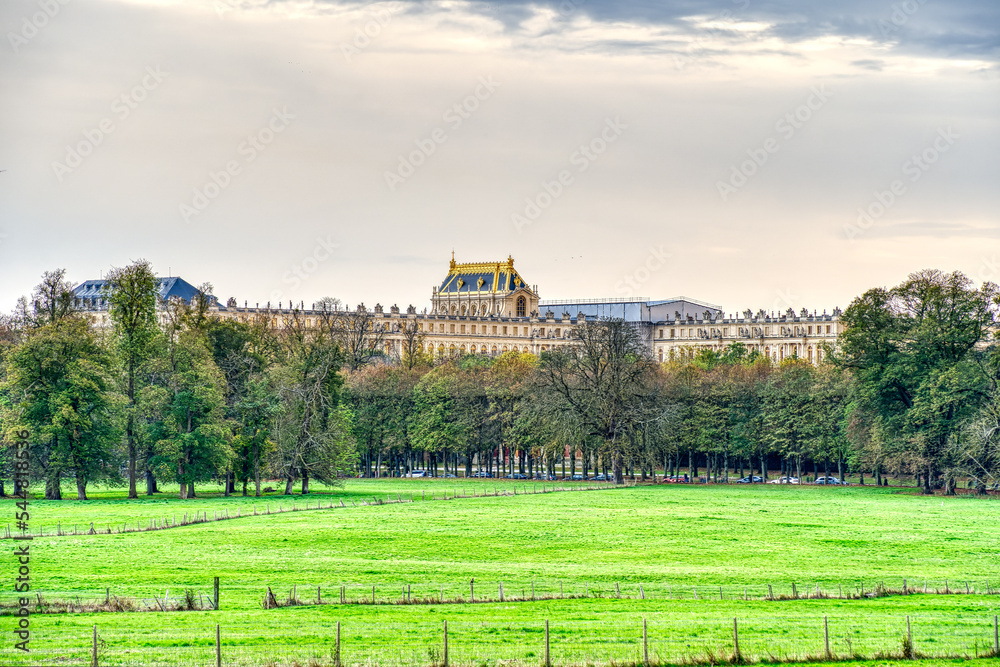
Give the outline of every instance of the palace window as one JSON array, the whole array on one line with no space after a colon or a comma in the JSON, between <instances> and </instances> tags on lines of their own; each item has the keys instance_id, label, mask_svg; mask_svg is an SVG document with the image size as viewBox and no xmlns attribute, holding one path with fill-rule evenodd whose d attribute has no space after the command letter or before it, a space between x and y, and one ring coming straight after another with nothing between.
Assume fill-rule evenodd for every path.
<instances>
[{"instance_id":1,"label":"palace window","mask_svg":"<svg viewBox=\"0 0 1000 667\"><path fill-rule=\"evenodd\" d=\"M543 336L545 335L545 329L546 328L542 327L540 329L540 335Z\"/></svg>"},{"instance_id":2,"label":"palace window","mask_svg":"<svg viewBox=\"0 0 1000 667\"><path fill-rule=\"evenodd\" d=\"M670 329L670 338L675 338L675 329L671 328L673 329Z\"/></svg>"},{"instance_id":3,"label":"palace window","mask_svg":"<svg viewBox=\"0 0 1000 667\"><path fill-rule=\"evenodd\" d=\"M659 329L658 338L661 338L661 340L664 336L664 329ZM662 356L662 351L661 353L661 358Z\"/></svg>"},{"instance_id":4,"label":"palace window","mask_svg":"<svg viewBox=\"0 0 1000 667\"><path fill-rule=\"evenodd\" d=\"M525 317L526 313L526 300L524 296L519 296L516 302L516 315L519 317Z\"/></svg>"},{"instance_id":5,"label":"palace window","mask_svg":"<svg viewBox=\"0 0 1000 667\"><path fill-rule=\"evenodd\" d=\"M831 333L831 327L830 325L826 325L826 333L829 334Z\"/></svg>"},{"instance_id":6,"label":"palace window","mask_svg":"<svg viewBox=\"0 0 1000 667\"><path fill-rule=\"evenodd\" d=\"M439 331L440 333L444 333L444 325L445 324L441 323L439 325Z\"/></svg>"},{"instance_id":7,"label":"palace window","mask_svg":"<svg viewBox=\"0 0 1000 667\"><path fill-rule=\"evenodd\" d=\"M497 326L495 325L492 327L492 331L495 336L497 333ZM485 332L485 326L484 328L484 334Z\"/></svg>"},{"instance_id":8,"label":"palace window","mask_svg":"<svg viewBox=\"0 0 1000 667\"><path fill-rule=\"evenodd\" d=\"M507 335L508 333L508 328L507 326L503 326L503 335Z\"/></svg>"},{"instance_id":9,"label":"palace window","mask_svg":"<svg viewBox=\"0 0 1000 667\"><path fill-rule=\"evenodd\" d=\"M455 333L455 324L450 324L450 333Z\"/></svg>"},{"instance_id":10,"label":"palace window","mask_svg":"<svg viewBox=\"0 0 1000 667\"><path fill-rule=\"evenodd\" d=\"M555 336L557 337L561 337L561 328L556 328L555 332Z\"/></svg>"},{"instance_id":11,"label":"palace window","mask_svg":"<svg viewBox=\"0 0 1000 667\"><path fill-rule=\"evenodd\" d=\"M813 327L811 325L809 326L808 327L808 334L811 335L812 335L813 331Z\"/></svg>"},{"instance_id":12,"label":"palace window","mask_svg":"<svg viewBox=\"0 0 1000 667\"><path fill-rule=\"evenodd\" d=\"M529 328L525 327L523 329L523 334L524 336L528 336L528 329Z\"/></svg>"},{"instance_id":13,"label":"palace window","mask_svg":"<svg viewBox=\"0 0 1000 667\"><path fill-rule=\"evenodd\" d=\"M460 326L460 332L464 334L465 332L466 334L466 324L465 326L464 324Z\"/></svg>"}]
</instances>

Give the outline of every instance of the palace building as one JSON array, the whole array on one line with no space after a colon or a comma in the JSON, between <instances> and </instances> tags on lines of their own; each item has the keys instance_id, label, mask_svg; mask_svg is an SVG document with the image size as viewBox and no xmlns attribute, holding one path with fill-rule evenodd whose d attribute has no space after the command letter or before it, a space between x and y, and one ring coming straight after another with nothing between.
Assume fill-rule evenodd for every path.
<instances>
[{"instance_id":1,"label":"palace building","mask_svg":"<svg viewBox=\"0 0 1000 667\"><path fill-rule=\"evenodd\" d=\"M720 351L736 341L778 362L792 356L817 364L835 344L842 329L840 308L820 314L803 309L797 312L790 308L783 313L747 310L726 315L720 307L685 297L656 300L636 298L541 300L537 285L529 285L516 269L512 256L501 262L457 263L453 256L443 281L432 287L430 309L419 313L412 304L403 314L395 304L387 312L379 303L370 311L362 303L347 315L366 314L380 330L386 357L397 360L403 351L406 327L416 326L422 351L439 356L466 354L497 355L511 350L538 354L572 342L572 330L581 324L610 318L620 318L638 328L652 357L661 362L682 356L691 357L704 348ZM239 307L234 297L223 305L210 296L210 309L214 316L244 318L267 316L277 328L293 315L304 320L306 326L318 326L323 313L302 303ZM107 300L103 292L105 281L90 280L75 288L76 306L89 312L95 324L107 323ZM179 298L189 303L198 290L180 278L160 278L160 299Z\"/></svg>"}]
</instances>

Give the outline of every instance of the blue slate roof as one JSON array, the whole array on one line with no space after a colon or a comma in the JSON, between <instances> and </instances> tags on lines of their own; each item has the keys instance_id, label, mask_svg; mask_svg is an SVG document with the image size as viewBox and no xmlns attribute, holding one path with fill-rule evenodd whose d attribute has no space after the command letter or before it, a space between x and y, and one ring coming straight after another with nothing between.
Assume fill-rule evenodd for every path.
<instances>
[{"instance_id":1,"label":"blue slate roof","mask_svg":"<svg viewBox=\"0 0 1000 667\"><path fill-rule=\"evenodd\" d=\"M159 298L165 301L172 297L182 298L188 305L198 292L196 287L179 277L161 277L157 279ZM103 299L107 296L103 291L108 281L104 280L88 280L74 288L74 296L79 299Z\"/></svg>"},{"instance_id":2,"label":"blue slate roof","mask_svg":"<svg viewBox=\"0 0 1000 667\"><path fill-rule=\"evenodd\" d=\"M530 288L523 279L513 267L513 259L509 257L506 262L468 263L457 263L452 259L449 272L438 287L438 294L461 294L480 291L485 292L508 293L523 288Z\"/></svg>"}]
</instances>

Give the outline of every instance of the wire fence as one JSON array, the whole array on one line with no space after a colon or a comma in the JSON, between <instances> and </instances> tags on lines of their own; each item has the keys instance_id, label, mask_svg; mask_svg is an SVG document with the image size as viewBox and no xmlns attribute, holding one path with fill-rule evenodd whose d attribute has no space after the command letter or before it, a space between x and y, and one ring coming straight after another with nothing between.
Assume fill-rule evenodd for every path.
<instances>
[{"instance_id":1,"label":"wire fence","mask_svg":"<svg viewBox=\"0 0 1000 667\"><path fill-rule=\"evenodd\" d=\"M487 622L455 621L398 623L320 622L304 625L289 617L263 628L258 624L174 628L171 632L146 637L98 624L92 633L63 648L33 648L30 654L16 655L5 648L0 654L4 665L105 665L109 666L206 665L243 666L382 667L502 664L509 665L615 665L710 664L819 660L842 660L941 657L963 658L1000 656L996 616L928 615L897 617L844 615L757 615L745 618L635 619L608 621L497 621Z\"/></svg>"},{"instance_id":2,"label":"wire fence","mask_svg":"<svg viewBox=\"0 0 1000 667\"><path fill-rule=\"evenodd\" d=\"M276 584L262 588L249 584L223 582L221 589L222 605L228 593L241 599L256 598L264 609L304 605L404 605L493 604L507 602L539 602L564 599L607 599L705 601L766 601L778 604L789 600L828 599L856 600L895 596L940 595L1000 596L1000 581L963 579L957 580L910 578L859 580L844 582L785 582L747 585L650 581L595 582L539 580L519 581L494 581L472 580L405 584L385 582L365 583L324 583ZM156 591L106 587L98 591L54 590L33 593L30 605L32 613L62 613L213 610L220 592L206 590L203 585L175 585ZM0 595L0 617L13 614L20 608L20 594L4 590Z\"/></svg>"},{"instance_id":3,"label":"wire fence","mask_svg":"<svg viewBox=\"0 0 1000 667\"><path fill-rule=\"evenodd\" d=\"M144 518L124 523L106 524L99 522L73 523L57 521L55 526L39 526L29 531L24 524L6 524L0 532L0 539L19 539L25 536L40 537L63 537L84 535L117 534L145 532L238 519L253 516L265 516L290 512L328 510L350 507L367 506L490 497L508 497L566 492L597 491L632 488L634 483L616 485L608 483L563 485L547 483L518 483L509 485L488 487L484 485L469 488L458 485L451 489L426 490L373 495L360 498L348 498L308 497L288 500L278 499L250 503L250 508L236 506L231 512L228 506L210 511L199 509L191 512Z\"/></svg>"}]
</instances>

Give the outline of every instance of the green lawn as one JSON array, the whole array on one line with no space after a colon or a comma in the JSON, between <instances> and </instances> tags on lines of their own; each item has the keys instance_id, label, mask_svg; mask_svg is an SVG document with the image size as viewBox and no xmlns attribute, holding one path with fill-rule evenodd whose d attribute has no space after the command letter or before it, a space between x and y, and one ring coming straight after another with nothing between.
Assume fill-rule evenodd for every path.
<instances>
[{"instance_id":1,"label":"green lawn","mask_svg":"<svg viewBox=\"0 0 1000 667\"><path fill-rule=\"evenodd\" d=\"M918 595L865 599L764 600L770 583L775 596L820 591L836 596L877 585L941 588L1000 589L1000 504L995 499L925 497L893 489L756 486L662 486L565 493L525 494L542 486L518 482L518 496L438 498L516 488L510 481L350 480L345 488L294 500L297 505L335 502L336 508L242 518L152 532L35 538L31 543L33 590L51 598L101 599L107 586L117 595L144 598L191 589L208 593L215 575L222 580L222 610L215 612L33 615L33 647L50 650L23 659L8 642L0 648L0 664L58 664L61 656L86 660L93 623L106 643L101 664L214 664L214 629L220 623L226 664L284 664L330 654L337 620L342 624L343 658L349 663L429 664L440 658L442 621L448 620L450 662L482 664L511 660L537 665L543 657L544 621L549 620L552 658L558 663L641 661L642 617L647 619L651 660L676 661L732 651L732 622L737 617L743 652L757 659L817 656L824 652L823 619L827 617L832 652L841 655L899 652L909 615L917 652L977 654L992 648L994 615L1000 612L1000 595ZM291 508L291 500L208 497L185 501L166 496L125 501L120 490L100 492L92 502L32 500L32 526L129 524L201 511L262 509L262 503ZM350 599L370 598L373 585L379 605L310 604L265 611L261 605L267 585L285 599L294 585L303 603L313 602L319 585L325 602L335 602L344 583ZM478 604L398 605L407 585L415 598L469 597L469 579L475 579L476 598L498 598L500 581L509 597L549 596L557 599ZM412 497L414 503L361 505L362 500ZM14 596L7 585L0 599L9 604ZM16 564L7 557L8 576L13 580ZM13 518L13 500L3 501Z\"/></svg>"}]
</instances>

